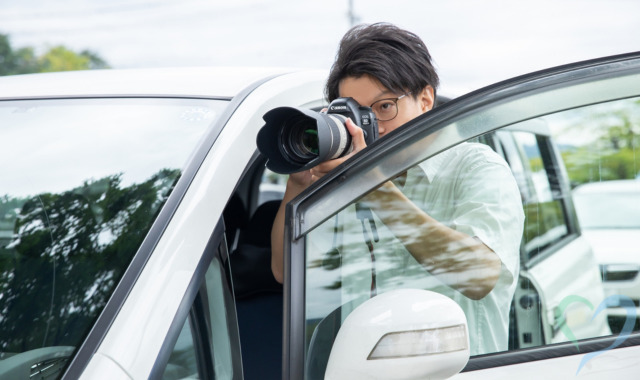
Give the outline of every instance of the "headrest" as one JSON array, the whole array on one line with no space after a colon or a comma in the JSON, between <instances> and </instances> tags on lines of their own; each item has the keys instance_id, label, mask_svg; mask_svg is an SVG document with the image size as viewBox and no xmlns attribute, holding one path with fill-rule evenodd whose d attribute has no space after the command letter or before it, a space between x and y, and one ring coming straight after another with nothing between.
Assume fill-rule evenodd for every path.
<instances>
[{"instance_id":1,"label":"headrest","mask_svg":"<svg viewBox=\"0 0 640 380\"><path fill-rule=\"evenodd\" d=\"M248 233L245 233L242 239L243 243L266 247L271 247L271 228L280 205L281 201L277 200L272 201L268 201L262 204L256 209L249 222L247 228Z\"/></svg>"}]
</instances>

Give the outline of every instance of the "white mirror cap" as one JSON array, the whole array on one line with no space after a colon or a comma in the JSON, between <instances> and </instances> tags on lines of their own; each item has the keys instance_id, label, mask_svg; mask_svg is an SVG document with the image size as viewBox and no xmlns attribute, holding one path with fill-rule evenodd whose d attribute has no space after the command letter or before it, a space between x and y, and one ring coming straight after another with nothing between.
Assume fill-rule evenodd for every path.
<instances>
[{"instance_id":1,"label":"white mirror cap","mask_svg":"<svg viewBox=\"0 0 640 380\"><path fill-rule=\"evenodd\" d=\"M365 302L354 310L345 320L339 331L333 346L324 379L446 379L460 372L468 361L470 355L467 322L464 313L457 303L449 298L434 292L416 289L398 289L381 294Z\"/></svg>"}]
</instances>

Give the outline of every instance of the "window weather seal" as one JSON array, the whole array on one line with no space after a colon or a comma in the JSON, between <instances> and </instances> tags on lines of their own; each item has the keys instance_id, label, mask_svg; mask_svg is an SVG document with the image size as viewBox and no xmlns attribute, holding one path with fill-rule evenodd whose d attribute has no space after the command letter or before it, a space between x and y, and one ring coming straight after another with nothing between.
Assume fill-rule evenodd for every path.
<instances>
[{"instance_id":1,"label":"window weather seal","mask_svg":"<svg viewBox=\"0 0 640 380\"><path fill-rule=\"evenodd\" d=\"M572 342L568 342L498 353L476 356L471 358L462 372L468 372L497 367L538 361L577 355L582 355L599 351L606 351L614 344L619 335L614 335L578 341L577 346ZM633 333L619 345L612 349L613 350L640 345L640 332Z\"/></svg>"}]
</instances>

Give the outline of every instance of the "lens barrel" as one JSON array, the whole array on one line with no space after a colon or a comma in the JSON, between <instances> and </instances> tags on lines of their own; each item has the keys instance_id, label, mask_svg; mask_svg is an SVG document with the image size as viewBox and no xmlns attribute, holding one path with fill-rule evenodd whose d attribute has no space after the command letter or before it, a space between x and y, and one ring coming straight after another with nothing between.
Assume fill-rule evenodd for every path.
<instances>
[{"instance_id":1,"label":"lens barrel","mask_svg":"<svg viewBox=\"0 0 640 380\"><path fill-rule=\"evenodd\" d=\"M263 116L266 124L260 130L257 137L257 145L260 152L268 158L267 168L277 173L288 174L312 168L322 162L341 157L352 151L352 138L345 124L347 119L351 118L356 125L362 128L363 136L366 144L371 145L378 137L378 127L375 115L370 107L360 106L353 98L337 98L329 104L327 113L318 113L307 109L291 107L281 107L272 109Z\"/></svg>"},{"instance_id":2,"label":"lens barrel","mask_svg":"<svg viewBox=\"0 0 640 380\"><path fill-rule=\"evenodd\" d=\"M351 151L351 136L344 124L348 118L343 115L320 113L304 109L289 107L280 107L267 112L263 117L266 123L258 133L257 141L258 149L268 158L267 167L272 171L284 174L289 174L307 169L327 160L338 158Z\"/></svg>"}]
</instances>

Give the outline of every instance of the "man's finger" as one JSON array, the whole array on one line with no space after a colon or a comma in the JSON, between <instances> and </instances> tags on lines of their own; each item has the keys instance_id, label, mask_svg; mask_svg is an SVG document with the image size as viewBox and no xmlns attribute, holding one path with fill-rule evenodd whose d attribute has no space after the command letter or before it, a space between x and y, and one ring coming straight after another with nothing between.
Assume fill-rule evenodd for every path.
<instances>
[{"instance_id":1,"label":"man's finger","mask_svg":"<svg viewBox=\"0 0 640 380\"><path fill-rule=\"evenodd\" d=\"M363 129L359 127L349 118L348 118L345 124L348 130L352 137L352 142L354 149L353 153L357 152L365 148L367 145L365 141Z\"/></svg>"}]
</instances>

